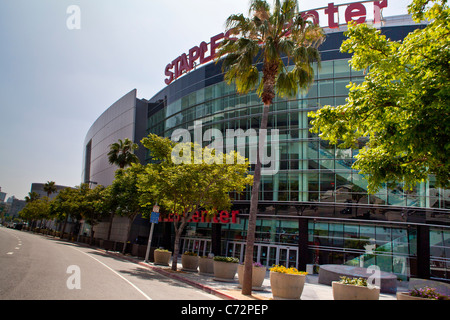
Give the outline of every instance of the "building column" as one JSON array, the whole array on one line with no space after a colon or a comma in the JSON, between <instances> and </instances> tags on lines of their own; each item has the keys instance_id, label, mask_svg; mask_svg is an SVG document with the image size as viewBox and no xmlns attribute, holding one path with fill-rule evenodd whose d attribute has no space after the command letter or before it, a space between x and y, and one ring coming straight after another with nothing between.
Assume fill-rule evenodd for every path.
<instances>
[{"instance_id":1,"label":"building column","mask_svg":"<svg viewBox=\"0 0 450 320\"><path fill-rule=\"evenodd\" d=\"M298 222L299 224L299 228L298 226L299 231L298 248L298 256L299 254L298 261L298 270L301 271L306 271L306 266L308 263L308 223L309 219L304 218L300 218Z\"/></svg>"},{"instance_id":2,"label":"building column","mask_svg":"<svg viewBox=\"0 0 450 320\"><path fill-rule=\"evenodd\" d=\"M215 256L220 256L221 254L221 230L222 224L218 223L212 223L212 235L211 240L212 240L211 244L211 248L212 252Z\"/></svg>"},{"instance_id":3,"label":"building column","mask_svg":"<svg viewBox=\"0 0 450 320\"><path fill-rule=\"evenodd\" d=\"M430 233L429 226L423 225L418 225L417 228L417 276L422 279L430 279Z\"/></svg>"}]
</instances>

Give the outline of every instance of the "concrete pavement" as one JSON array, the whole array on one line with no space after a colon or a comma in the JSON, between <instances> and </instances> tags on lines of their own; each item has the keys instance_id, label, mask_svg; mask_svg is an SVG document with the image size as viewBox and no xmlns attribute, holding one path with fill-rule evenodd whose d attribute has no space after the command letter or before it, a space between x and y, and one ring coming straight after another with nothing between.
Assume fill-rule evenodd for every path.
<instances>
[{"instance_id":1,"label":"concrete pavement","mask_svg":"<svg viewBox=\"0 0 450 320\"><path fill-rule=\"evenodd\" d=\"M115 252L107 252L110 254L123 258L143 266L147 267L168 277L184 282L225 299L236 300L269 300L273 299L270 284L270 271L267 270L265 279L263 283L262 290L254 291L251 296L242 295L237 276L237 273L234 282L222 282L214 280L214 276L202 275L197 272L192 272L182 271L182 265L178 262L178 271L176 272L169 267L160 266L145 262L141 259ZM333 300L332 290L331 286L323 285L318 283L318 275L307 275L305 286L300 300ZM380 293L380 300L396 300L396 294L386 294ZM408 283L404 283L397 289L400 291L407 291Z\"/></svg>"},{"instance_id":2,"label":"concrete pavement","mask_svg":"<svg viewBox=\"0 0 450 320\"><path fill-rule=\"evenodd\" d=\"M148 268L98 249L91 247L29 232L24 232L0 227L0 300L139 300L215 300L219 298L184 282L163 275Z\"/></svg>"},{"instance_id":3,"label":"concrete pavement","mask_svg":"<svg viewBox=\"0 0 450 320\"><path fill-rule=\"evenodd\" d=\"M230 300L272 300L272 294L270 284L270 272L267 270L265 279L263 283L262 290L254 291L251 296L242 295L237 276L233 282L222 282L214 280L214 276L202 275L197 272L192 272L182 271L182 266L180 261L177 272L172 271L170 267L159 266L152 263L145 263L143 259L120 253L89 246L83 243L69 243L73 246L79 246L79 248L94 250L102 255L114 257L134 263L142 268L146 268L166 277L183 283L201 290L206 293L212 294L219 298ZM333 300L332 290L330 286L318 284L318 275L307 275L305 286L301 298L303 300ZM395 294L380 294L380 300L396 300ZM407 291L408 284L404 283L398 291ZM19 235L17 231L14 234ZM54 239L52 236L48 238ZM66 240L58 240L58 242Z\"/></svg>"}]
</instances>

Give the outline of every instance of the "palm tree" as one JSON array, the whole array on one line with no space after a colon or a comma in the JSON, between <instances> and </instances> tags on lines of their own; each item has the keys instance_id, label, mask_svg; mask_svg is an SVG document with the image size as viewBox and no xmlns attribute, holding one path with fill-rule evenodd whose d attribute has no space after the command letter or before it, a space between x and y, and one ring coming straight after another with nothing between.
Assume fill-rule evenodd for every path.
<instances>
[{"instance_id":1,"label":"palm tree","mask_svg":"<svg viewBox=\"0 0 450 320\"><path fill-rule=\"evenodd\" d=\"M109 163L113 165L117 165L122 169L126 166L130 165L133 163L138 163L139 161L138 157L133 153L138 147L138 145L134 143L130 140L127 137L123 142L120 138L117 142L110 145L110 150L108 154Z\"/></svg>"},{"instance_id":2,"label":"palm tree","mask_svg":"<svg viewBox=\"0 0 450 320\"><path fill-rule=\"evenodd\" d=\"M47 193L47 196L49 199L51 194L56 192L57 190L56 186L54 181L47 181L43 188L46 193Z\"/></svg>"},{"instance_id":3,"label":"palm tree","mask_svg":"<svg viewBox=\"0 0 450 320\"><path fill-rule=\"evenodd\" d=\"M110 150L108 154L109 163L113 165L117 165L120 169L124 169L126 166L130 166L133 163L139 163L139 158L134 154L134 150L138 149L138 145L127 138L122 141L120 138L117 142L110 145ZM109 240L111 235L112 223L113 225L114 212L112 212L110 218L110 222L108 230L107 240Z\"/></svg>"},{"instance_id":4,"label":"palm tree","mask_svg":"<svg viewBox=\"0 0 450 320\"><path fill-rule=\"evenodd\" d=\"M218 51L217 62L223 58L222 67L228 84L234 82L239 93L246 94L255 88L264 105L260 126L259 150L263 149L265 142L265 135L261 135L267 128L269 110L272 103L277 94L282 97L293 97L301 90L306 91L314 80L313 61L320 63L319 45L324 41L324 34L321 28L303 17L298 8L298 0L276 0L272 7L264 0L251 0L248 18L241 14L231 15L226 22L227 31L230 35L229 39L224 40ZM258 152L253 181L246 246L244 279L242 291L243 295L250 295L252 291L252 268L258 198L261 176L261 160ZM262 64L262 78L258 68L258 64Z\"/></svg>"},{"instance_id":5,"label":"palm tree","mask_svg":"<svg viewBox=\"0 0 450 320\"><path fill-rule=\"evenodd\" d=\"M27 197L26 195L25 199L26 203L29 203L34 201L40 198L40 195L37 193L33 191L34 192L29 192Z\"/></svg>"}]
</instances>

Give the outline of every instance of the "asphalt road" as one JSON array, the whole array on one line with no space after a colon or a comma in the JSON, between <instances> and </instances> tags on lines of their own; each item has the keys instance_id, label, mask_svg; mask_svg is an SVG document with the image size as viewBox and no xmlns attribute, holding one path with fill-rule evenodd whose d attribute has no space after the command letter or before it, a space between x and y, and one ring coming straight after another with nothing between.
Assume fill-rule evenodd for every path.
<instances>
[{"instance_id":1,"label":"asphalt road","mask_svg":"<svg viewBox=\"0 0 450 320\"><path fill-rule=\"evenodd\" d=\"M131 300L215 300L219 298L185 284L156 273L149 269L93 249L31 233L0 227L0 300Z\"/></svg>"}]
</instances>

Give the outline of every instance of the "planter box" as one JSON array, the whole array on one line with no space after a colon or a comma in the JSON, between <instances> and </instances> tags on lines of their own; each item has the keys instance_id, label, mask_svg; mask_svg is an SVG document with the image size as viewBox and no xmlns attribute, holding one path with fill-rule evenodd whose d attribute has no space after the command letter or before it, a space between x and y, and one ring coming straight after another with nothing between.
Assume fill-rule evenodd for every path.
<instances>
[{"instance_id":1,"label":"planter box","mask_svg":"<svg viewBox=\"0 0 450 320\"><path fill-rule=\"evenodd\" d=\"M255 290L260 290L262 289L262 285L265 278L266 272L266 268L264 267L257 267L253 266L252 275L252 289ZM243 283L244 275L244 265L239 265L238 267L238 271L239 287L242 287Z\"/></svg>"},{"instance_id":2,"label":"planter box","mask_svg":"<svg viewBox=\"0 0 450 320\"><path fill-rule=\"evenodd\" d=\"M198 257L199 270L199 274L206 275L214 275L214 260L211 258Z\"/></svg>"},{"instance_id":3,"label":"planter box","mask_svg":"<svg viewBox=\"0 0 450 320\"><path fill-rule=\"evenodd\" d=\"M397 300L415 300L424 301L433 300L431 299L425 298L413 296L409 295L409 292L397 292Z\"/></svg>"},{"instance_id":4,"label":"planter box","mask_svg":"<svg viewBox=\"0 0 450 320\"><path fill-rule=\"evenodd\" d=\"M319 274L318 283L327 285L331 286L333 281L339 282L341 277L343 276L351 278L362 278L367 279L372 273L366 268L356 267L344 265L321 265L319 270ZM391 273L380 271L379 277L380 281L380 292L384 293L395 294L397 291L397 276Z\"/></svg>"},{"instance_id":5,"label":"planter box","mask_svg":"<svg viewBox=\"0 0 450 320\"><path fill-rule=\"evenodd\" d=\"M221 261L214 261L214 280L226 282L234 282L234 278L237 271L238 265L238 263L225 262Z\"/></svg>"},{"instance_id":6,"label":"planter box","mask_svg":"<svg viewBox=\"0 0 450 320\"><path fill-rule=\"evenodd\" d=\"M187 255L183 254L182 257L182 270L185 271L197 272L198 267L199 263L198 260L199 260L198 256Z\"/></svg>"},{"instance_id":7,"label":"planter box","mask_svg":"<svg viewBox=\"0 0 450 320\"><path fill-rule=\"evenodd\" d=\"M380 288L376 287L371 288L367 287L338 283L340 282L332 282L332 287L334 300L379 300Z\"/></svg>"},{"instance_id":8,"label":"planter box","mask_svg":"<svg viewBox=\"0 0 450 320\"><path fill-rule=\"evenodd\" d=\"M169 262L172 255L172 252L168 252L155 250L154 253L154 264L159 265L169 266Z\"/></svg>"},{"instance_id":9,"label":"planter box","mask_svg":"<svg viewBox=\"0 0 450 320\"><path fill-rule=\"evenodd\" d=\"M303 291L304 286L306 278L306 275L294 274L289 274L270 271L270 281L272 290L272 294L274 299L299 300Z\"/></svg>"}]
</instances>

